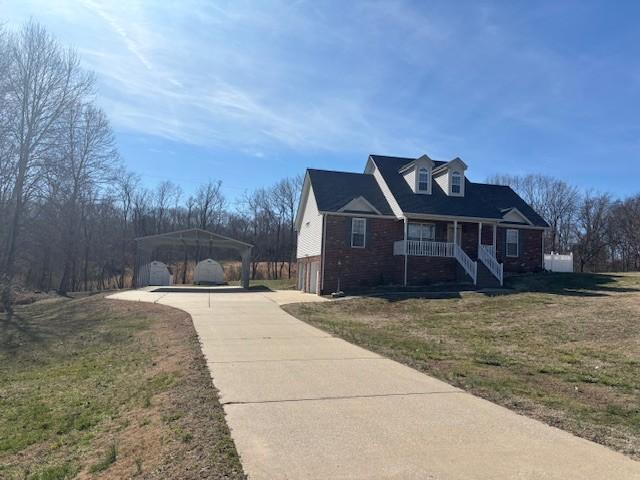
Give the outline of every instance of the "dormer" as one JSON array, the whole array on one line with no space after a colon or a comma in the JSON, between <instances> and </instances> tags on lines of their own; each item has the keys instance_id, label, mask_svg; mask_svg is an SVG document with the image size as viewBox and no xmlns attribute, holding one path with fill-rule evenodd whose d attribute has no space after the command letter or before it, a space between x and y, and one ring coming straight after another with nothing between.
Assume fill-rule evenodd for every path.
<instances>
[{"instance_id":1,"label":"dormer","mask_svg":"<svg viewBox=\"0 0 640 480\"><path fill-rule=\"evenodd\" d=\"M465 192L465 173L467 166L460 158L456 157L456 158L439 166L433 170L433 177L438 184L448 196L454 196L463 197Z\"/></svg>"},{"instance_id":2,"label":"dormer","mask_svg":"<svg viewBox=\"0 0 640 480\"><path fill-rule=\"evenodd\" d=\"M423 155L417 159L402 166L399 171L413 192L417 194L431 194L432 188L432 173L434 162L427 155Z\"/></svg>"}]
</instances>

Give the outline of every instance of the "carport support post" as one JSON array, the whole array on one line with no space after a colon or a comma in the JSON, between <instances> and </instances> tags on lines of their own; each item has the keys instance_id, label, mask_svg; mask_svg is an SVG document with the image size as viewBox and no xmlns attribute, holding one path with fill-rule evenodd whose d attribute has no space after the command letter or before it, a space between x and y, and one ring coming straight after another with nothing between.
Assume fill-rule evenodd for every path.
<instances>
[{"instance_id":1,"label":"carport support post","mask_svg":"<svg viewBox=\"0 0 640 480\"><path fill-rule=\"evenodd\" d=\"M250 275L250 266L251 252L251 248L249 248L243 252L241 256L242 257L241 280L242 287L245 289L249 289Z\"/></svg>"}]
</instances>

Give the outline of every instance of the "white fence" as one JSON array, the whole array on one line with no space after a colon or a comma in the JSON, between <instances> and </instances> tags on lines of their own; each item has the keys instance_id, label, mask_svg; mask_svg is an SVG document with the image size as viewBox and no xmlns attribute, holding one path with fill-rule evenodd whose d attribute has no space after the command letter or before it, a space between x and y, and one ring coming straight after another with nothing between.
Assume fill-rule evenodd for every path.
<instances>
[{"instance_id":1,"label":"white fence","mask_svg":"<svg viewBox=\"0 0 640 480\"><path fill-rule=\"evenodd\" d=\"M544 265L545 269L550 271L557 272L573 272L573 253L565 254L565 255L552 252L549 254L544 254Z\"/></svg>"}]
</instances>

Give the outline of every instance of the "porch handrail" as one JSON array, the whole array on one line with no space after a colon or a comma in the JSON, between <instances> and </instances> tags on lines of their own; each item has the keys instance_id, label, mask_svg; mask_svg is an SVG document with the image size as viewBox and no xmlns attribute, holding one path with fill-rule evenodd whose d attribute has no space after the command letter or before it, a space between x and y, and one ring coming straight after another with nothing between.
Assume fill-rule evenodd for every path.
<instances>
[{"instance_id":1,"label":"porch handrail","mask_svg":"<svg viewBox=\"0 0 640 480\"><path fill-rule=\"evenodd\" d=\"M488 253L495 258L496 256L496 249L495 245L491 245L484 244L480 245L486 249L487 249Z\"/></svg>"},{"instance_id":2,"label":"porch handrail","mask_svg":"<svg viewBox=\"0 0 640 480\"><path fill-rule=\"evenodd\" d=\"M474 285L477 283L477 262L473 261L463 250L458 244L454 244L454 249L455 257L458 262L463 268L468 275L472 278Z\"/></svg>"},{"instance_id":3,"label":"porch handrail","mask_svg":"<svg viewBox=\"0 0 640 480\"><path fill-rule=\"evenodd\" d=\"M427 241L407 240L408 255L430 256L443 257L452 257L453 253L452 248L453 244L446 242Z\"/></svg>"},{"instance_id":4,"label":"porch handrail","mask_svg":"<svg viewBox=\"0 0 640 480\"><path fill-rule=\"evenodd\" d=\"M406 254L412 256L424 256L447 257L454 257L453 247L454 243L430 241L406 240L408 241L401 240L394 242L394 255L404 255L406 250Z\"/></svg>"},{"instance_id":5,"label":"porch handrail","mask_svg":"<svg viewBox=\"0 0 640 480\"><path fill-rule=\"evenodd\" d=\"M501 287L503 284L503 264L498 262L494 255L492 253L491 249L487 248L488 246L484 245L480 245L478 252L478 257L492 274L499 282Z\"/></svg>"}]
</instances>

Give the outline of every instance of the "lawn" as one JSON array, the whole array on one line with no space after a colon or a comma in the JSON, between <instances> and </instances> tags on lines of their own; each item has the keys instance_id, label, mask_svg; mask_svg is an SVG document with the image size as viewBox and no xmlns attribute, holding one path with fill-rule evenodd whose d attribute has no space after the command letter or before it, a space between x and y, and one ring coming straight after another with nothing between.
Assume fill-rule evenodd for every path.
<instances>
[{"instance_id":1,"label":"lawn","mask_svg":"<svg viewBox=\"0 0 640 480\"><path fill-rule=\"evenodd\" d=\"M640 274L583 275L579 274L541 274L514 278L507 285L514 289L507 294L490 296L477 292L453 294L448 298L433 299L396 296L349 299L332 302L297 304L284 307L288 312L313 325L516 411L640 459Z\"/></svg>"},{"instance_id":2,"label":"lawn","mask_svg":"<svg viewBox=\"0 0 640 480\"><path fill-rule=\"evenodd\" d=\"M119 479L136 477L148 479L245 478L196 337L190 317L181 311L158 305L109 300L98 296L73 299L53 298L18 308L16 321L9 323L0 315L0 479L49 480L79 478Z\"/></svg>"}]
</instances>

